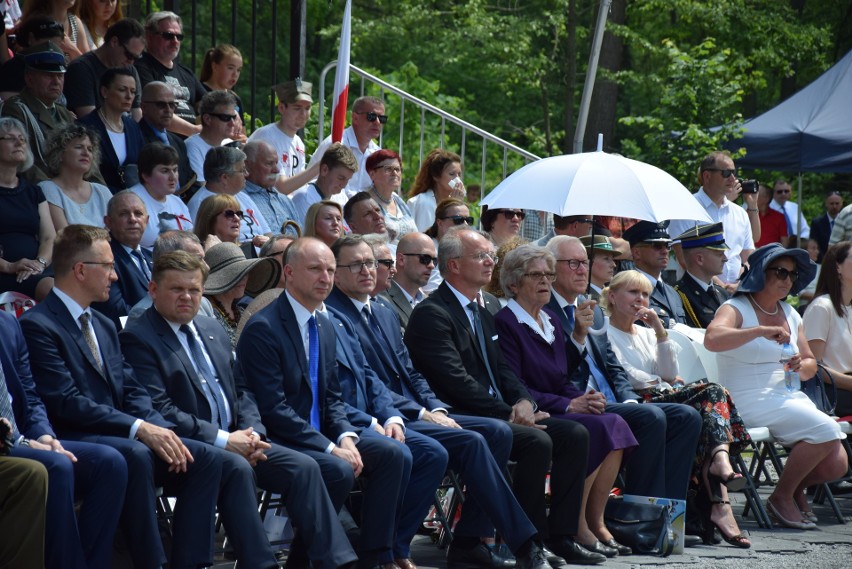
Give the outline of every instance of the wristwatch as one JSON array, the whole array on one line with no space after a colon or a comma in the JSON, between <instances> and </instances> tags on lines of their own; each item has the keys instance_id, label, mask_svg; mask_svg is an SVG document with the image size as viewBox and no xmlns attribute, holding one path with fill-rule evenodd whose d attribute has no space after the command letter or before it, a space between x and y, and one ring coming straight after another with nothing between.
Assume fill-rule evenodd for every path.
<instances>
[{"instance_id":1,"label":"wristwatch","mask_svg":"<svg viewBox=\"0 0 852 569\"><path fill-rule=\"evenodd\" d=\"M40 263L43 267L47 267L48 265L48 261L42 257L37 257L36 261Z\"/></svg>"}]
</instances>

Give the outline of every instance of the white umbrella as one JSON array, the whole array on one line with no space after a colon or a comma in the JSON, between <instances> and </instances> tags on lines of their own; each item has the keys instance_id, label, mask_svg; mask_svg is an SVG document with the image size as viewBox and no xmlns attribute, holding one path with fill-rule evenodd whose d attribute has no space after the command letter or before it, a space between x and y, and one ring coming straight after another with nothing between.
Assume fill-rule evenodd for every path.
<instances>
[{"instance_id":1,"label":"white umbrella","mask_svg":"<svg viewBox=\"0 0 852 569\"><path fill-rule=\"evenodd\" d=\"M576 215L606 215L656 221L686 219L712 223L706 211L680 182L666 172L654 166L617 155L598 151L545 158L528 164L505 179L480 202L490 208L517 208L550 212L561 216Z\"/></svg>"}]
</instances>

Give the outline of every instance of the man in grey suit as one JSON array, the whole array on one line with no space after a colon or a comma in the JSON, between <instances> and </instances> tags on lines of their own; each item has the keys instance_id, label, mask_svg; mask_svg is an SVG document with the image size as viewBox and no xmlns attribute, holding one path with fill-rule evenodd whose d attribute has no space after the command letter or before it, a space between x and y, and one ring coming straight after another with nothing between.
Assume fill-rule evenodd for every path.
<instances>
[{"instance_id":1,"label":"man in grey suit","mask_svg":"<svg viewBox=\"0 0 852 569\"><path fill-rule=\"evenodd\" d=\"M399 317L403 331L407 327L409 318L414 307L427 296L420 288L426 285L437 262L435 246L431 238L423 233L413 232L405 235L401 238L397 246L396 259L396 274L391 282L391 287L380 295L386 298Z\"/></svg>"}]
</instances>

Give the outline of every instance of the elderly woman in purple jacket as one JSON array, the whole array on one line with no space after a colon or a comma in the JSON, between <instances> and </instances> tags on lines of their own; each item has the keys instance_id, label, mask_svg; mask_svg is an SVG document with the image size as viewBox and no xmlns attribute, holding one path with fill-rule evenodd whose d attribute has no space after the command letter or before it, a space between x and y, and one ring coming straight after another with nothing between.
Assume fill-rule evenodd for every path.
<instances>
[{"instance_id":1,"label":"elderly woman in purple jacket","mask_svg":"<svg viewBox=\"0 0 852 569\"><path fill-rule=\"evenodd\" d=\"M501 272L500 284L509 302L496 316L500 347L509 365L525 385L541 410L549 412L553 416L574 420L586 426L590 436L590 452L584 494L584 507L581 513L577 542L587 549L611 557L629 553L630 549L616 542L604 524L603 514L608 496L626 453L639 446L626 422L618 415L603 413L605 399L599 408L575 409L572 402L584 394L570 383L563 333L556 317L544 307L550 299L551 284L555 279L555 259L546 249L525 244L507 254Z\"/></svg>"}]
</instances>

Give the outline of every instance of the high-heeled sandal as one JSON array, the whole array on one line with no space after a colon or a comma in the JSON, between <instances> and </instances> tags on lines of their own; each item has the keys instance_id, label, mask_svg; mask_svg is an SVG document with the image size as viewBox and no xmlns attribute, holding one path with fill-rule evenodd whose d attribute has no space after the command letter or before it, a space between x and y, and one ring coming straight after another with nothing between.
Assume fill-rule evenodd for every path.
<instances>
[{"instance_id":1,"label":"high-heeled sandal","mask_svg":"<svg viewBox=\"0 0 852 569\"><path fill-rule=\"evenodd\" d=\"M707 471L708 478L714 481L725 485L729 491L738 491L743 489L746 485L746 479L740 474L733 472L726 478L724 478L711 472L710 468L716 455L723 452L728 454L730 458L730 452L726 449L718 449L711 455L710 462Z\"/></svg>"},{"instance_id":2,"label":"high-heeled sandal","mask_svg":"<svg viewBox=\"0 0 852 569\"><path fill-rule=\"evenodd\" d=\"M751 547L751 543L748 538L748 534L745 532L741 532L737 535L731 537L727 536L721 526L712 521L708 515L708 521L711 528L718 529L719 533L724 541L733 546L740 548L747 549ZM725 504L730 505L730 501L724 500L712 500L710 504Z\"/></svg>"}]
</instances>

